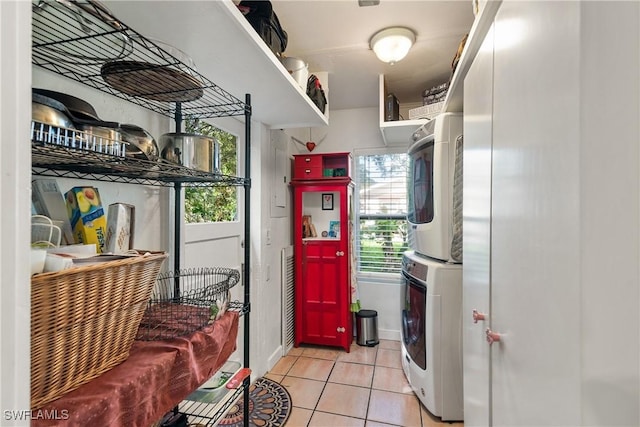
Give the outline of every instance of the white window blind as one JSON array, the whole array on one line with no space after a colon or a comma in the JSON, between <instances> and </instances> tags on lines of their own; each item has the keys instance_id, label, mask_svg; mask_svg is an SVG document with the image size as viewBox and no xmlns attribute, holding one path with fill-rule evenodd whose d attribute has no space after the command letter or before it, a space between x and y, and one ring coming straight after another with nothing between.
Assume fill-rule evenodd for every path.
<instances>
[{"instance_id":1,"label":"white window blind","mask_svg":"<svg viewBox=\"0 0 640 427\"><path fill-rule=\"evenodd\" d=\"M401 269L401 261L403 252L407 250L407 231L406 218L408 161L406 153L394 154L358 155L356 159L357 220L356 218L357 235L358 271L376 273L399 273Z\"/></svg>"}]
</instances>

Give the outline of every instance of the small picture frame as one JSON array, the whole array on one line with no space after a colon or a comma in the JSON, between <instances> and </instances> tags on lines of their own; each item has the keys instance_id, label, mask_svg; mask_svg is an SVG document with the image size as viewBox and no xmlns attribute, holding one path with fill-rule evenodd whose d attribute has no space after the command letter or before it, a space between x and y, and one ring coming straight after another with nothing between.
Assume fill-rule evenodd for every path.
<instances>
[{"instance_id":1,"label":"small picture frame","mask_svg":"<svg viewBox=\"0 0 640 427\"><path fill-rule=\"evenodd\" d=\"M333 194L331 193L322 193L322 210L333 210L334 208L333 198Z\"/></svg>"},{"instance_id":2,"label":"small picture frame","mask_svg":"<svg viewBox=\"0 0 640 427\"><path fill-rule=\"evenodd\" d=\"M340 238L340 222L336 220L331 220L329 223L329 229L328 236L332 238Z\"/></svg>"}]
</instances>

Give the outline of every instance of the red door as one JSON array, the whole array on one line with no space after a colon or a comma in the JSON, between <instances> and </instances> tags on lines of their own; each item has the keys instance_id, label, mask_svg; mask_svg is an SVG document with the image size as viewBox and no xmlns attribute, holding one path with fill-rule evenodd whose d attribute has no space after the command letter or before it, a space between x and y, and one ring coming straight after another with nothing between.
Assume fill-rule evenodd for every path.
<instances>
[{"instance_id":1,"label":"red door","mask_svg":"<svg viewBox=\"0 0 640 427\"><path fill-rule=\"evenodd\" d=\"M302 308L304 315L302 330L303 341L326 345L337 346L341 345L341 328L345 326L342 321L341 311L344 307L340 290L342 282L341 273L340 241L315 241L302 243L302 278L304 284L301 288L302 296Z\"/></svg>"}]
</instances>

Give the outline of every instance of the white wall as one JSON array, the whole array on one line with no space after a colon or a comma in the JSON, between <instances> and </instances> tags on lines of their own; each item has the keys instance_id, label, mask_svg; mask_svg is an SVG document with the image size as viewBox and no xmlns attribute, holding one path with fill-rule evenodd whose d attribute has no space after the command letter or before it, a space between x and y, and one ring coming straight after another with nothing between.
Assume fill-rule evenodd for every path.
<instances>
[{"instance_id":1,"label":"white wall","mask_svg":"<svg viewBox=\"0 0 640 427\"><path fill-rule=\"evenodd\" d=\"M30 70L23 67L29 60L30 47L31 3L18 1L1 1L0 7L0 83L2 94L0 101L0 140L2 148L0 152L0 197L2 204L0 211L0 271L2 280L0 288L0 424L4 426L29 425L29 420L18 421L4 411L24 411L30 408L29 382L30 362L30 345L29 338L30 322L29 273L25 266L29 264L29 243L27 237L30 232L29 218L30 194L30 157L29 128L31 117L31 105L29 99L31 76Z\"/></svg>"},{"instance_id":2,"label":"white wall","mask_svg":"<svg viewBox=\"0 0 640 427\"><path fill-rule=\"evenodd\" d=\"M360 109L352 109L331 111L331 119L327 128L312 128L312 139L318 144L312 153L345 152L352 152L359 149L377 149L385 147L379 127L379 108L364 108ZM286 130L287 133L305 142L309 140L309 127L300 129ZM303 154L308 153L307 148L293 141L291 154ZM320 141L324 136L324 141Z\"/></svg>"}]
</instances>

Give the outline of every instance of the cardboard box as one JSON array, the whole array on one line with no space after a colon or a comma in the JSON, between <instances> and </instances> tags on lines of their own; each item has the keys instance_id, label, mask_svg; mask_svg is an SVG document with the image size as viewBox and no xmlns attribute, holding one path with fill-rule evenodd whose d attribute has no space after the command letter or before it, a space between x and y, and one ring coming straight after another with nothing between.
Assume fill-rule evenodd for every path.
<instances>
[{"instance_id":1,"label":"cardboard box","mask_svg":"<svg viewBox=\"0 0 640 427\"><path fill-rule=\"evenodd\" d=\"M70 244L75 243L72 230L70 223L64 198L55 179L37 179L32 181L32 204L37 214L43 215L55 221L61 221L62 239L63 243Z\"/></svg>"},{"instance_id":2,"label":"cardboard box","mask_svg":"<svg viewBox=\"0 0 640 427\"><path fill-rule=\"evenodd\" d=\"M133 242L135 219L135 206L129 204L119 203L109 205L107 213L106 252L117 254L120 253L125 253L129 250L133 249Z\"/></svg>"},{"instance_id":3,"label":"cardboard box","mask_svg":"<svg viewBox=\"0 0 640 427\"><path fill-rule=\"evenodd\" d=\"M98 189L93 187L74 187L65 194L68 215L74 235L75 243L96 244L97 253L104 253L106 240L106 229L107 223L106 218L99 194Z\"/></svg>"}]
</instances>

